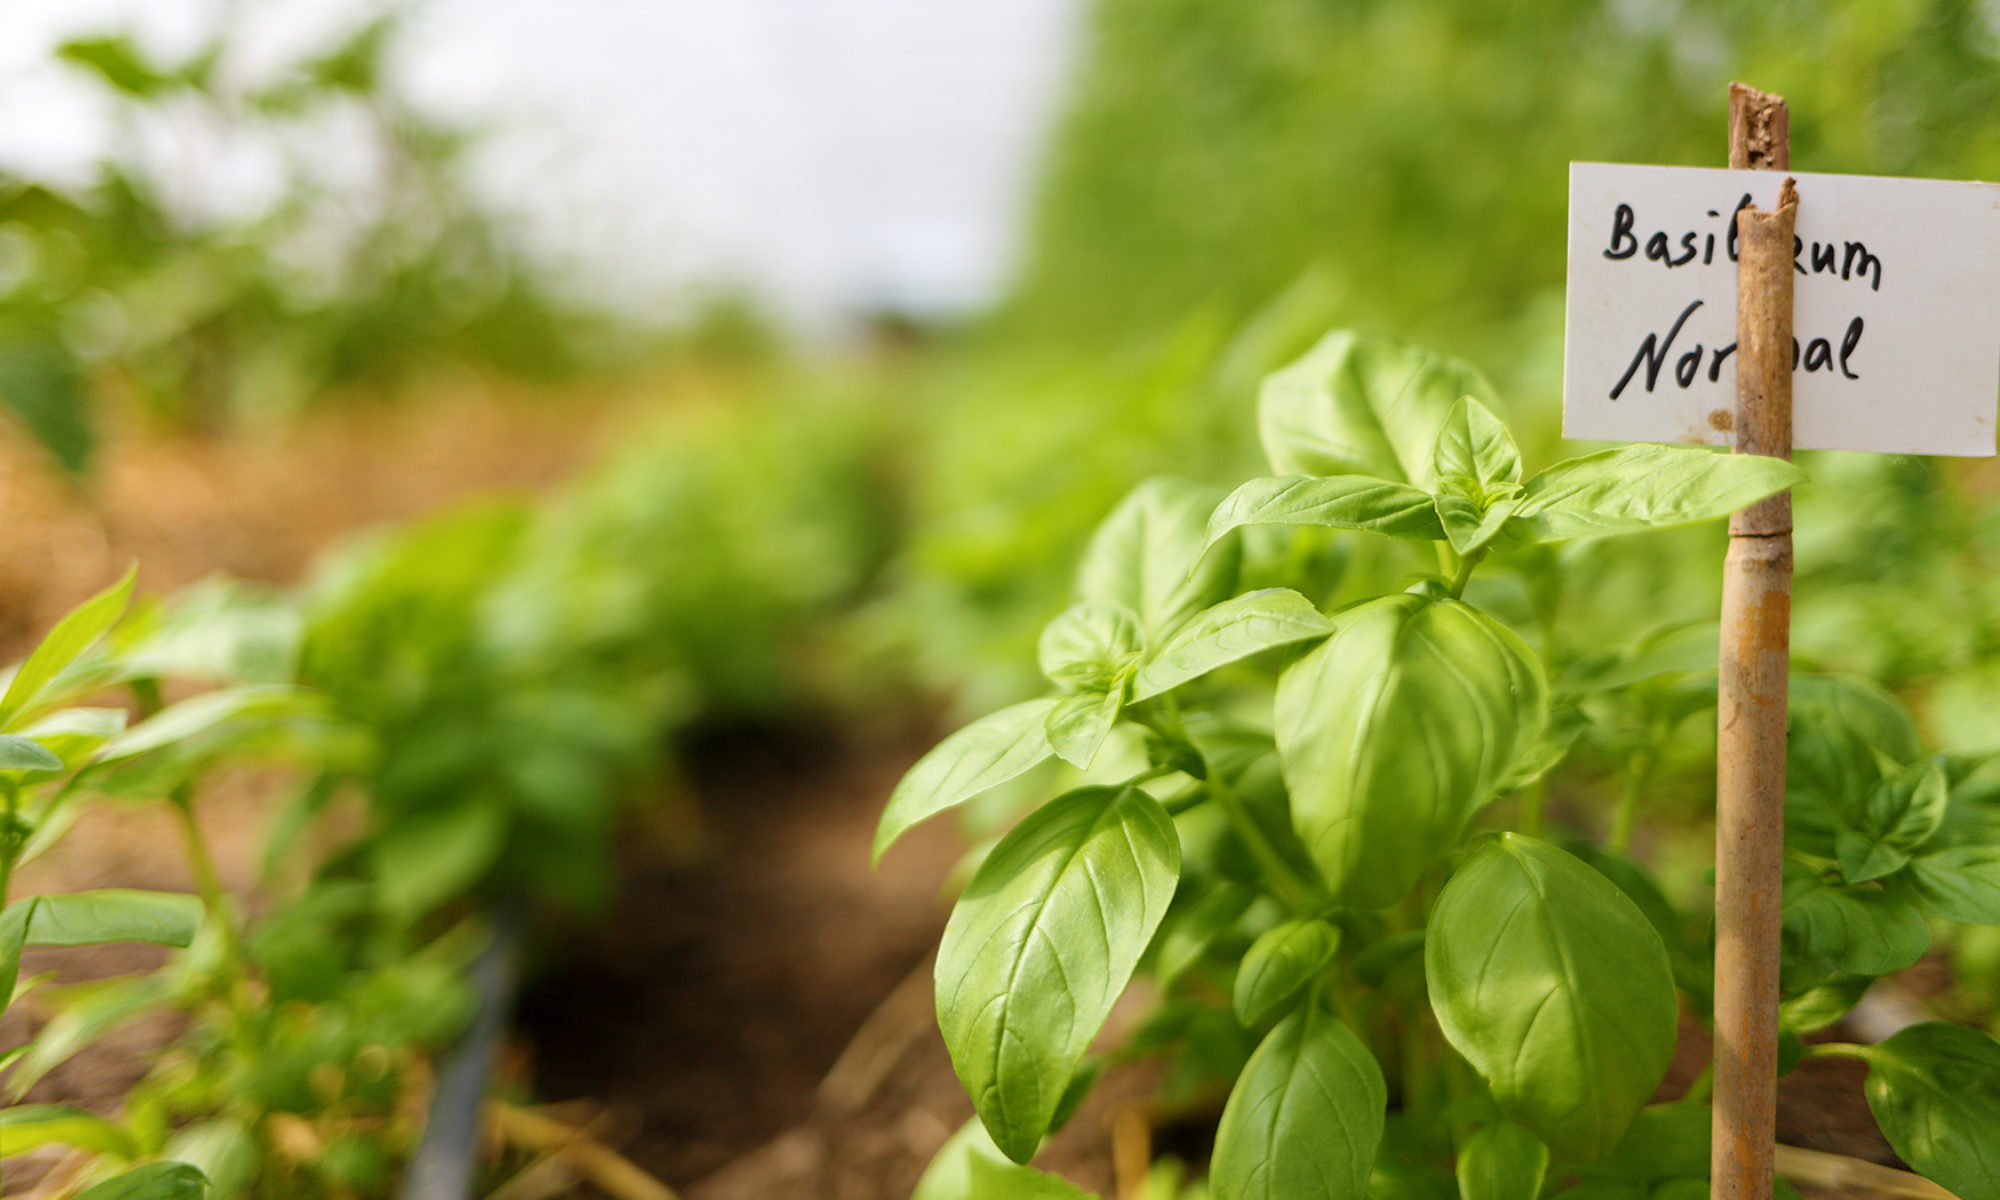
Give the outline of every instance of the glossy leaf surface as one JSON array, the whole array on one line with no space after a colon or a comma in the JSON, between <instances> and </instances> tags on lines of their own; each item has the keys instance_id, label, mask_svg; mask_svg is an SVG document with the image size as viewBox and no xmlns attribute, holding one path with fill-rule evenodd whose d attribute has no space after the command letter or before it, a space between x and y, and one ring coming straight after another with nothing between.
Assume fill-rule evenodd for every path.
<instances>
[{"instance_id":1,"label":"glossy leaf surface","mask_svg":"<svg viewBox=\"0 0 2000 1200\"><path fill-rule=\"evenodd\" d=\"M2000 925L2000 846L1975 844L1951 847L1914 858L1910 874L1918 901L1926 913L1940 918L1973 924Z\"/></svg>"},{"instance_id":2,"label":"glossy leaf surface","mask_svg":"<svg viewBox=\"0 0 2000 1200\"><path fill-rule=\"evenodd\" d=\"M1233 1003L1238 1017L1246 1026L1255 1027L1262 1024L1315 979L1337 952L1341 935L1338 928L1314 917L1287 921L1261 934L1242 958L1234 984Z\"/></svg>"},{"instance_id":3,"label":"glossy leaf surface","mask_svg":"<svg viewBox=\"0 0 2000 1200\"><path fill-rule=\"evenodd\" d=\"M1617 1144L1631 1119L1656 1089L1672 1055L1679 1012L1668 957L1660 937L1634 903L1602 874L1553 846L1511 832L1486 843L1458 868L1431 911L1425 944L1427 984L1433 1008L1446 1037L1486 1080L1502 1109L1566 1159L1586 1163Z\"/></svg>"},{"instance_id":4,"label":"glossy leaf surface","mask_svg":"<svg viewBox=\"0 0 2000 1200\"><path fill-rule=\"evenodd\" d=\"M2000 1044L1977 1030L1936 1022L1912 1025L1868 1050L1869 1073L1864 1090L1872 1113L1895 1151L1916 1170L1966 1200L1993 1200L2000 1195Z\"/></svg>"},{"instance_id":5,"label":"glossy leaf surface","mask_svg":"<svg viewBox=\"0 0 2000 1200\"><path fill-rule=\"evenodd\" d=\"M1241 595L1203 611L1181 628L1140 669L1134 681L1133 701L1150 698L1230 663L1267 650L1330 634L1336 625L1300 593L1282 588L1269 588Z\"/></svg>"},{"instance_id":6,"label":"glossy leaf surface","mask_svg":"<svg viewBox=\"0 0 2000 1200\"><path fill-rule=\"evenodd\" d=\"M1491 384L1470 364L1395 342L1339 330L1326 336L1303 357L1266 378L1259 397L1259 429L1267 457L1276 473L1328 476L1358 474L1429 488L1432 455L1440 432L1459 398L1470 395L1491 406L1498 402Z\"/></svg>"},{"instance_id":7,"label":"glossy leaf surface","mask_svg":"<svg viewBox=\"0 0 2000 1200\"><path fill-rule=\"evenodd\" d=\"M996 1144L1014 1161L1027 1162L1047 1131L1070 1078L1154 934L1178 884L1181 848L1171 820L1153 799L1138 789L1087 788L1067 794L1039 809L1003 838L983 863L954 910L941 944L936 969L938 1020L956 1072Z\"/></svg>"},{"instance_id":8,"label":"glossy leaf surface","mask_svg":"<svg viewBox=\"0 0 2000 1200\"><path fill-rule=\"evenodd\" d=\"M1872 886L1845 886L1827 881L1802 863L1786 861L1782 900L1783 944L1788 967L1804 971L1796 980L1788 971L1787 983L1813 984L1832 971L1878 976L1913 965L1929 944L1929 931L1917 906L1901 895Z\"/></svg>"},{"instance_id":9,"label":"glossy leaf surface","mask_svg":"<svg viewBox=\"0 0 2000 1200\"><path fill-rule=\"evenodd\" d=\"M879 823L871 855L875 862L911 826L1026 772L1055 754L1045 731L1046 719L1058 700L1048 697L1013 705L978 720L952 734L913 765L894 790Z\"/></svg>"},{"instance_id":10,"label":"glossy leaf surface","mask_svg":"<svg viewBox=\"0 0 2000 1200\"><path fill-rule=\"evenodd\" d=\"M1840 813L1835 845L1841 872L1849 882L1866 882L1891 874L1909 864L1911 853L1930 839L1943 822L1949 798L1948 784L1941 759L1922 760L1879 781L1853 811Z\"/></svg>"},{"instance_id":11,"label":"glossy leaf surface","mask_svg":"<svg viewBox=\"0 0 2000 1200\"><path fill-rule=\"evenodd\" d=\"M1297 831L1333 892L1348 905L1385 908L1406 894L1429 864L1455 845L1469 818L1488 801L1524 750L1536 743L1547 720L1547 687L1539 661L1512 631L1462 603L1403 594L1377 599L1342 613L1338 632L1283 673L1275 697L1275 731Z\"/></svg>"},{"instance_id":12,"label":"glossy leaf surface","mask_svg":"<svg viewBox=\"0 0 2000 1200\"><path fill-rule=\"evenodd\" d=\"M1194 614L1227 598L1234 590L1241 550L1232 542L1208 552L1207 522L1221 496L1220 490L1178 479L1157 477L1138 486L1097 529L1084 553L1076 587L1080 600L1118 606L1136 615L1147 646L1158 645Z\"/></svg>"},{"instance_id":13,"label":"glossy leaf surface","mask_svg":"<svg viewBox=\"0 0 2000 1200\"><path fill-rule=\"evenodd\" d=\"M1217 1200L1362 1200L1383 1130L1387 1092L1380 1066L1346 1024L1312 1004L1277 1025L1262 1041L1235 1083L1220 1119L1210 1171L1210 1187Z\"/></svg>"},{"instance_id":14,"label":"glossy leaf surface","mask_svg":"<svg viewBox=\"0 0 2000 1200\"><path fill-rule=\"evenodd\" d=\"M1721 517L1804 480L1804 473L1785 460L1764 456L1719 454L1701 448L1632 444L1556 463L1524 484L1516 518L1532 541L1552 541L1688 523Z\"/></svg>"},{"instance_id":15,"label":"glossy leaf surface","mask_svg":"<svg viewBox=\"0 0 2000 1200\"><path fill-rule=\"evenodd\" d=\"M1433 450L1431 470L1434 490L1453 493L1484 502L1510 492L1521 481L1522 465L1518 449L1507 426L1481 402L1468 396L1461 398L1448 415Z\"/></svg>"},{"instance_id":16,"label":"glossy leaf surface","mask_svg":"<svg viewBox=\"0 0 2000 1200\"><path fill-rule=\"evenodd\" d=\"M1213 542L1244 526L1285 525L1357 530L1405 539L1434 540L1445 536L1432 496L1423 490L1400 483L1358 475L1323 477L1287 475L1256 478L1238 487L1214 511L1207 526L1207 538Z\"/></svg>"},{"instance_id":17,"label":"glossy leaf surface","mask_svg":"<svg viewBox=\"0 0 2000 1200\"><path fill-rule=\"evenodd\" d=\"M1519 1124L1503 1120L1482 1127L1467 1137L1459 1150L1455 1171L1461 1200L1533 1200L1539 1194L1548 1165L1548 1150L1534 1134Z\"/></svg>"},{"instance_id":18,"label":"glossy leaf surface","mask_svg":"<svg viewBox=\"0 0 2000 1200\"><path fill-rule=\"evenodd\" d=\"M1123 705L1124 685L1121 681L1111 692L1083 692L1063 697L1049 712L1044 724L1048 744L1057 756L1079 769L1088 768L1116 722Z\"/></svg>"},{"instance_id":19,"label":"glossy leaf surface","mask_svg":"<svg viewBox=\"0 0 2000 1200\"><path fill-rule=\"evenodd\" d=\"M1141 636L1136 616L1123 606L1087 601L1072 606L1046 626L1040 638L1038 656L1042 673L1057 685L1071 691L1108 690L1136 665L1141 651Z\"/></svg>"}]
</instances>

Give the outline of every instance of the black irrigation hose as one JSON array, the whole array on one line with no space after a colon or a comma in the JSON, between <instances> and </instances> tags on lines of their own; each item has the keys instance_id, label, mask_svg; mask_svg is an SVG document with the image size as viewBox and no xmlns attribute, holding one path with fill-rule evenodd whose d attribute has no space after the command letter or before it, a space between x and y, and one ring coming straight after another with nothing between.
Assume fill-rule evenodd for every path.
<instances>
[{"instance_id":1,"label":"black irrigation hose","mask_svg":"<svg viewBox=\"0 0 2000 1200\"><path fill-rule=\"evenodd\" d=\"M518 902L492 909L493 940L468 972L479 1005L469 1026L440 1061L435 1092L423 1136L402 1186L401 1200L468 1200L477 1163L481 1111L501 1039L508 1025L519 977L525 907Z\"/></svg>"}]
</instances>

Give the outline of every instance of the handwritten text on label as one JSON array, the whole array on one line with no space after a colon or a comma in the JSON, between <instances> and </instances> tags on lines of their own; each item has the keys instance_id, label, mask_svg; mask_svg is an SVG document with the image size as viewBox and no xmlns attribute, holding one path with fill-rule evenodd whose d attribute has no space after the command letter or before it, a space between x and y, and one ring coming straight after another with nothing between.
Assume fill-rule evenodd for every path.
<instances>
[{"instance_id":1,"label":"handwritten text on label","mask_svg":"<svg viewBox=\"0 0 2000 1200\"><path fill-rule=\"evenodd\" d=\"M2000 403L2000 188L1989 184L1792 173L1801 194L1795 252L1794 443L1801 448L1958 455L1994 455L1996 403ZM1772 206L1785 174L1579 163L1571 166L1564 434L1577 439L1730 444L1735 405L1736 211L1746 205Z\"/></svg>"}]
</instances>

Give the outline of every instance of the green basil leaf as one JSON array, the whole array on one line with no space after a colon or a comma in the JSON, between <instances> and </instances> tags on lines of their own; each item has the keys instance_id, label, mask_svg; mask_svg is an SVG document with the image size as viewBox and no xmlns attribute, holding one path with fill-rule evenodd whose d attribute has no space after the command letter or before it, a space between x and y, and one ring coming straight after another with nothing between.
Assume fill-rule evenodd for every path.
<instances>
[{"instance_id":1,"label":"green basil leaf","mask_svg":"<svg viewBox=\"0 0 2000 1200\"><path fill-rule=\"evenodd\" d=\"M1245 594L1207 609L1185 624L1141 667L1135 679L1132 698L1135 702L1155 696L1225 665L1269 649L1329 634L1336 626L1303 595L1285 588L1269 588Z\"/></svg>"},{"instance_id":2,"label":"green basil leaf","mask_svg":"<svg viewBox=\"0 0 2000 1200\"><path fill-rule=\"evenodd\" d=\"M975 1155L968 1158L969 1182L968 1200L1092 1200L1095 1194L1086 1192L1068 1181L1020 1164Z\"/></svg>"},{"instance_id":3,"label":"green basil leaf","mask_svg":"<svg viewBox=\"0 0 2000 1200\"><path fill-rule=\"evenodd\" d=\"M1141 636L1136 616L1123 606L1087 601L1072 606L1046 626L1040 638L1038 657L1041 669L1050 680L1067 691L1106 691L1137 664L1141 649Z\"/></svg>"},{"instance_id":4,"label":"green basil leaf","mask_svg":"<svg viewBox=\"0 0 2000 1200\"><path fill-rule=\"evenodd\" d=\"M98 760L103 763L117 762L155 751L178 747L204 735L258 732L275 723L317 715L323 709L319 697L310 689L285 685L246 685L209 691L172 705L120 734L105 747Z\"/></svg>"},{"instance_id":5,"label":"green basil leaf","mask_svg":"<svg viewBox=\"0 0 2000 1200\"><path fill-rule=\"evenodd\" d=\"M76 707L55 710L23 726L21 735L32 739L58 757L65 768L75 769L83 767L99 749L124 732L129 715L123 708Z\"/></svg>"},{"instance_id":6,"label":"green basil leaf","mask_svg":"<svg viewBox=\"0 0 2000 1200\"><path fill-rule=\"evenodd\" d=\"M1049 712L1044 723L1048 743L1057 756L1079 769L1087 769L1111 731L1124 705L1124 684L1122 680L1113 690L1106 692L1088 692L1062 697Z\"/></svg>"},{"instance_id":7,"label":"green basil leaf","mask_svg":"<svg viewBox=\"0 0 2000 1200\"><path fill-rule=\"evenodd\" d=\"M40 897L28 897L0 911L0 1011L4 1011L12 1001L18 977L21 953L26 941L26 930L39 905Z\"/></svg>"},{"instance_id":8,"label":"green basil leaf","mask_svg":"<svg viewBox=\"0 0 2000 1200\"><path fill-rule=\"evenodd\" d=\"M138 568L134 564L118 582L82 603L59 622L14 673L0 699L0 728L11 728L18 718L46 694L51 683L117 622L129 604Z\"/></svg>"},{"instance_id":9,"label":"green basil leaf","mask_svg":"<svg viewBox=\"0 0 2000 1200\"><path fill-rule=\"evenodd\" d=\"M1470 554L1491 544L1503 531L1520 506L1520 500L1511 497L1498 500L1489 505L1482 505L1465 497L1440 495L1434 499L1437 516L1445 537L1460 556Z\"/></svg>"},{"instance_id":10,"label":"green basil leaf","mask_svg":"<svg viewBox=\"0 0 2000 1200\"><path fill-rule=\"evenodd\" d=\"M473 792L443 807L402 815L379 832L367 850L383 909L400 919L414 922L438 905L477 886L500 857L508 839L511 818L497 796Z\"/></svg>"},{"instance_id":11,"label":"green basil leaf","mask_svg":"<svg viewBox=\"0 0 2000 1200\"><path fill-rule=\"evenodd\" d=\"M193 895L125 889L109 889L39 896L33 900L36 906L26 925L25 945L73 946L132 941L179 947L189 946L200 925L203 913L201 900ZM10 906L10 911L31 900Z\"/></svg>"},{"instance_id":12,"label":"green basil leaf","mask_svg":"<svg viewBox=\"0 0 2000 1200\"><path fill-rule=\"evenodd\" d=\"M1899 894L1873 886L1847 886L1829 883L1804 864L1788 859L1785 864L1782 898L1783 944L1788 993L1818 983L1833 970L1875 976L1909 967L1921 957L1929 943L1929 930L1917 906Z\"/></svg>"},{"instance_id":13,"label":"green basil leaf","mask_svg":"<svg viewBox=\"0 0 2000 1200\"><path fill-rule=\"evenodd\" d=\"M1895 1152L1920 1173L1967 1200L1989 1200L2000 1195L2000 1044L1979 1031L1939 1022L1929 1022L1908 1027L1869 1049L1865 1095L1877 1122Z\"/></svg>"},{"instance_id":14,"label":"green basil leaf","mask_svg":"<svg viewBox=\"0 0 2000 1200\"><path fill-rule=\"evenodd\" d=\"M73 1146L127 1159L138 1151L130 1135L121 1127L87 1110L67 1105L35 1104L0 1108L0 1158L14 1157L51 1145Z\"/></svg>"},{"instance_id":15,"label":"green basil leaf","mask_svg":"<svg viewBox=\"0 0 2000 1200\"><path fill-rule=\"evenodd\" d=\"M1381 1070L1373 1055L1347 1026L1313 1003L1279 1023L1258 1046L1232 1088L1217 1130L1209 1182L1216 1200L1362 1200L1384 1127L1387 1092Z\"/></svg>"},{"instance_id":16,"label":"green basil leaf","mask_svg":"<svg viewBox=\"0 0 2000 1200\"><path fill-rule=\"evenodd\" d=\"M1252 1028L1260 1025L1311 983L1334 957L1342 937L1339 928L1317 918L1289 920L1265 932L1252 944L1240 963L1233 990L1233 1006L1241 1022Z\"/></svg>"},{"instance_id":17,"label":"green basil leaf","mask_svg":"<svg viewBox=\"0 0 2000 1200\"><path fill-rule=\"evenodd\" d=\"M1532 1132L1518 1124L1505 1120L1484 1126L1469 1136L1459 1150L1455 1171L1461 1200L1534 1200L1539 1194L1548 1165L1548 1149Z\"/></svg>"},{"instance_id":18,"label":"green basil leaf","mask_svg":"<svg viewBox=\"0 0 2000 1200\"><path fill-rule=\"evenodd\" d=\"M1670 1179L1704 1175L1710 1169L1713 1114L1708 1103L1681 1101L1645 1107L1632 1119L1622 1140L1609 1155L1579 1168L1579 1174L1592 1181L1655 1185Z\"/></svg>"},{"instance_id":19,"label":"green basil leaf","mask_svg":"<svg viewBox=\"0 0 2000 1200\"><path fill-rule=\"evenodd\" d=\"M893 791L875 834L871 861L877 863L888 848L912 826L1030 770L1055 754L1045 732L1046 720L1058 699L1048 697L1013 705L975 721L945 739L914 764Z\"/></svg>"},{"instance_id":20,"label":"green basil leaf","mask_svg":"<svg viewBox=\"0 0 2000 1200\"><path fill-rule=\"evenodd\" d=\"M233 1200L237 1197L249 1195L260 1174L262 1155L260 1139L237 1117L221 1117L196 1122L179 1129L169 1140L163 1157L184 1162L199 1169L210 1182L209 1200Z\"/></svg>"},{"instance_id":21,"label":"green basil leaf","mask_svg":"<svg viewBox=\"0 0 2000 1200\"><path fill-rule=\"evenodd\" d=\"M1488 408L1469 395L1458 399L1440 430L1432 452L1431 473L1434 489L1441 494L1461 495L1479 502L1482 506L1511 492L1521 479L1522 466L1518 448L1506 425Z\"/></svg>"},{"instance_id":22,"label":"green basil leaf","mask_svg":"<svg viewBox=\"0 0 2000 1200\"><path fill-rule=\"evenodd\" d=\"M1066 794L1032 814L1002 838L980 867L954 910L941 941L936 970L938 1020L956 1072L995 1143L1015 1162L1028 1161L1049 1127L1068 1082L1161 922L1178 882L1181 850L1171 819L1153 798L1135 788L1086 788Z\"/></svg>"},{"instance_id":23,"label":"green basil leaf","mask_svg":"<svg viewBox=\"0 0 2000 1200\"><path fill-rule=\"evenodd\" d=\"M1958 922L2000 926L2000 845L1968 844L1921 855L1912 860L1910 876L1919 905L1928 915Z\"/></svg>"},{"instance_id":24,"label":"green basil leaf","mask_svg":"<svg viewBox=\"0 0 2000 1200\"><path fill-rule=\"evenodd\" d=\"M1868 794L1859 811L1840 813L1841 826L1836 833L1836 851L1842 875L1851 883L1867 882L1900 870L1910 861L1911 852L1929 840L1943 822L1950 795L1942 758L1917 762L1880 781Z\"/></svg>"},{"instance_id":25,"label":"green basil leaf","mask_svg":"<svg viewBox=\"0 0 2000 1200\"><path fill-rule=\"evenodd\" d=\"M1282 673L1276 694L1275 730L1296 830L1337 898L1350 906L1383 909L1407 894L1430 863L1456 844L1469 818L1488 801L1523 752L1537 743L1547 719L1547 686L1539 661L1512 631L1464 604L1400 593L1343 612L1338 633Z\"/></svg>"},{"instance_id":26,"label":"green basil leaf","mask_svg":"<svg viewBox=\"0 0 2000 1200\"><path fill-rule=\"evenodd\" d=\"M1781 1002L1779 1012L1781 1028L1801 1035L1827 1028L1847 1015L1856 1005L1875 980L1873 976L1854 974L1836 974L1798 995Z\"/></svg>"},{"instance_id":27,"label":"green basil leaf","mask_svg":"<svg viewBox=\"0 0 2000 1200\"><path fill-rule=\"evenodd\" d=\"M1343 330L1328 335L1302 357L1264 379L1258 403L1261 441L1275 473L1322 476L1362 474L1429 489L1431 460L1440 432L1460 398L1469 395L1497 407L1495 389L1478 370L1465 363L1410 346Z\"/></svg>"},{"instance_id":28,"label":"green basil leaf","mask_svg":"<svg viewBox=\"0 0 2000 1200\"><path fill-rule=\"evenodd\" d=\"M971 1159L978 1155L996 1161L1007 1161L993 1144L981 1121L975 1116L959 1128L935 1154L912 1192L910 1200L974 1200L971 1181Z\"/></svg>"},{"instance_id":29,"label":"green basil leaf","mask_svg":"<svg viewBox=\"0 0 2000 1200\"><path fill-rule=\"evenodd\" d=\"M1628 445L1556 463L1524 484L1516 518L1530 541L1552 541L1694 522L1720 517L1801 482L1805 474L1785 460L1765 456L1718 453L1694 446Z\"/></svg>"},{"instance_id":30,"label":"green basil leaf","mask_svg":"<svg viewBox=\"0 0 2000 1200\"><path fill-rule=\"evenodd\" d=\"M1351 475L1327 477L1290 475L1255 478L1236 489L1215 509L1206 529L1211 544L1242 527L1266 525L1307 526L1356 530L1405 539L1436 540L1445 536L1433 497L1419 488L1364 476Z\"/></svg>"},{"instance_id":31,"label":"green basil leaf","mask_svg":"<svg viewBox=\"0 0 2000 1200\"><path fill-rule=\"evenodd\" d=\"M155 1162L149 1163L100 1182L79 1194L74 1200L204 1200L209 1190L207 1177L195 1165L179 1162Z\"/></svg>"},{"instance_id":32,"label":"green basil leaf","mask_svg":"<svg viewBox=\"0 0 2000 1200\"><path fill-rule=\"evenodd\" d=\"M58 771L63 769L63 760L35 739L15 734L0 734L0 770Z\"/></svg>"},{"instance_id":33,"label":"green basil leaf","mask_svg":"<svg viewBox=\"0 0 2000 1200\"><path fill-rule=\"evenodd\" d=\"M1915 723L1897 701L1868 680L1839 676L1799 675L1790 680L1788 748L1788 771L1800 784L1840 809L1857 808L1882 775L1882 762L1909 763L1922 754Z\"/></svg>"},{"instance_id":34,"label":"green basil leaf","mask_svg":"<svg viewBox=\"0 0 2000 1200\"><path fill-rule=\"evenodd\" d=\"M1206 554L1208 517L1221 497L1220 490L1174 478L1154 478L1136 488L1095 532L1084 554L1078 576L1077 593L1082 600L1120 606L1137 615L1146 646L1158 646L1191 616L1234 593L1241 552L1235 541Z\"/></svg>"},{"instance_id":35,"label":"green basil leaf","mask_svg":"<svg viewBox=\"0 0 2000 1200\"><path fill-rule=\"evenodd\" d=\"M50 1071L87 1046L125 1022L167 1004L173 996L171 985L159 972L114 982L70 1005L43 1026L23 1058L0 1085L9 1097L17 1099Z\"/></svg>"},{"instance_id":36,"label":"green basil leaf","mask_svg":"<svg viewBox=\"0 0 2000 1200\"><path fill-rule=\"evenodd\" d=\"M1566 1159L1585 1163L1612 1149L1665 1074L1675 1043L1678 1009L1666 947L1638 907L1605 876L1553 846L1509 832L1483 845L1458 868L1432 908L1425 944L1426 978L1433 1008L1446 1037L1486 1080L1500 1108Z\"/></svg>"},{"instance_id":37,"label":"green basil leaf","mask_svg":"<svg viewBox=\"0 0 2000 1200\"><path fill-rule=\"evenodd\" d=\"M1205 892L1179 912L1172 915L1163 928L1154 973L1159 987L1168 988L1188 969L1196 964L1226 931L1240 919L1257 898L1257 890L1246 885L1226 881Z\"/></svg>"}]
</instances>

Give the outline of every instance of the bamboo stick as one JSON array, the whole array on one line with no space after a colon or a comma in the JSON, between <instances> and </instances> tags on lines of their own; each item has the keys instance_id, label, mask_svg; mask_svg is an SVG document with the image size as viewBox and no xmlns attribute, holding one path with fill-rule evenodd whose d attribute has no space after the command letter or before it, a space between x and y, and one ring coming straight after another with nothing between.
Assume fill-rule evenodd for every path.
<instances>
[{"instance_id":1,"label":"bamboo stick","mask_svg":"<svg viewBox=\"0 0 2000 1200\"><path fill-rule=\"evenodd\" d=\"M1783 816L1793 548L1790 496L1786 492L1733 514L1723 583L1719 672L1714 1080L1712 1183L1715 1200L1764 1200L1771 1195L1774 1164ZM1793 246L1797 199L1792 180L1786 180L1775 212L1746 208L1739 215L1736 452L1791 457ZM1730 127L1731 167L1782 169L1789 167L1788 114L1781 98L1732 84Z\"/></svg>"}]
</instances>

